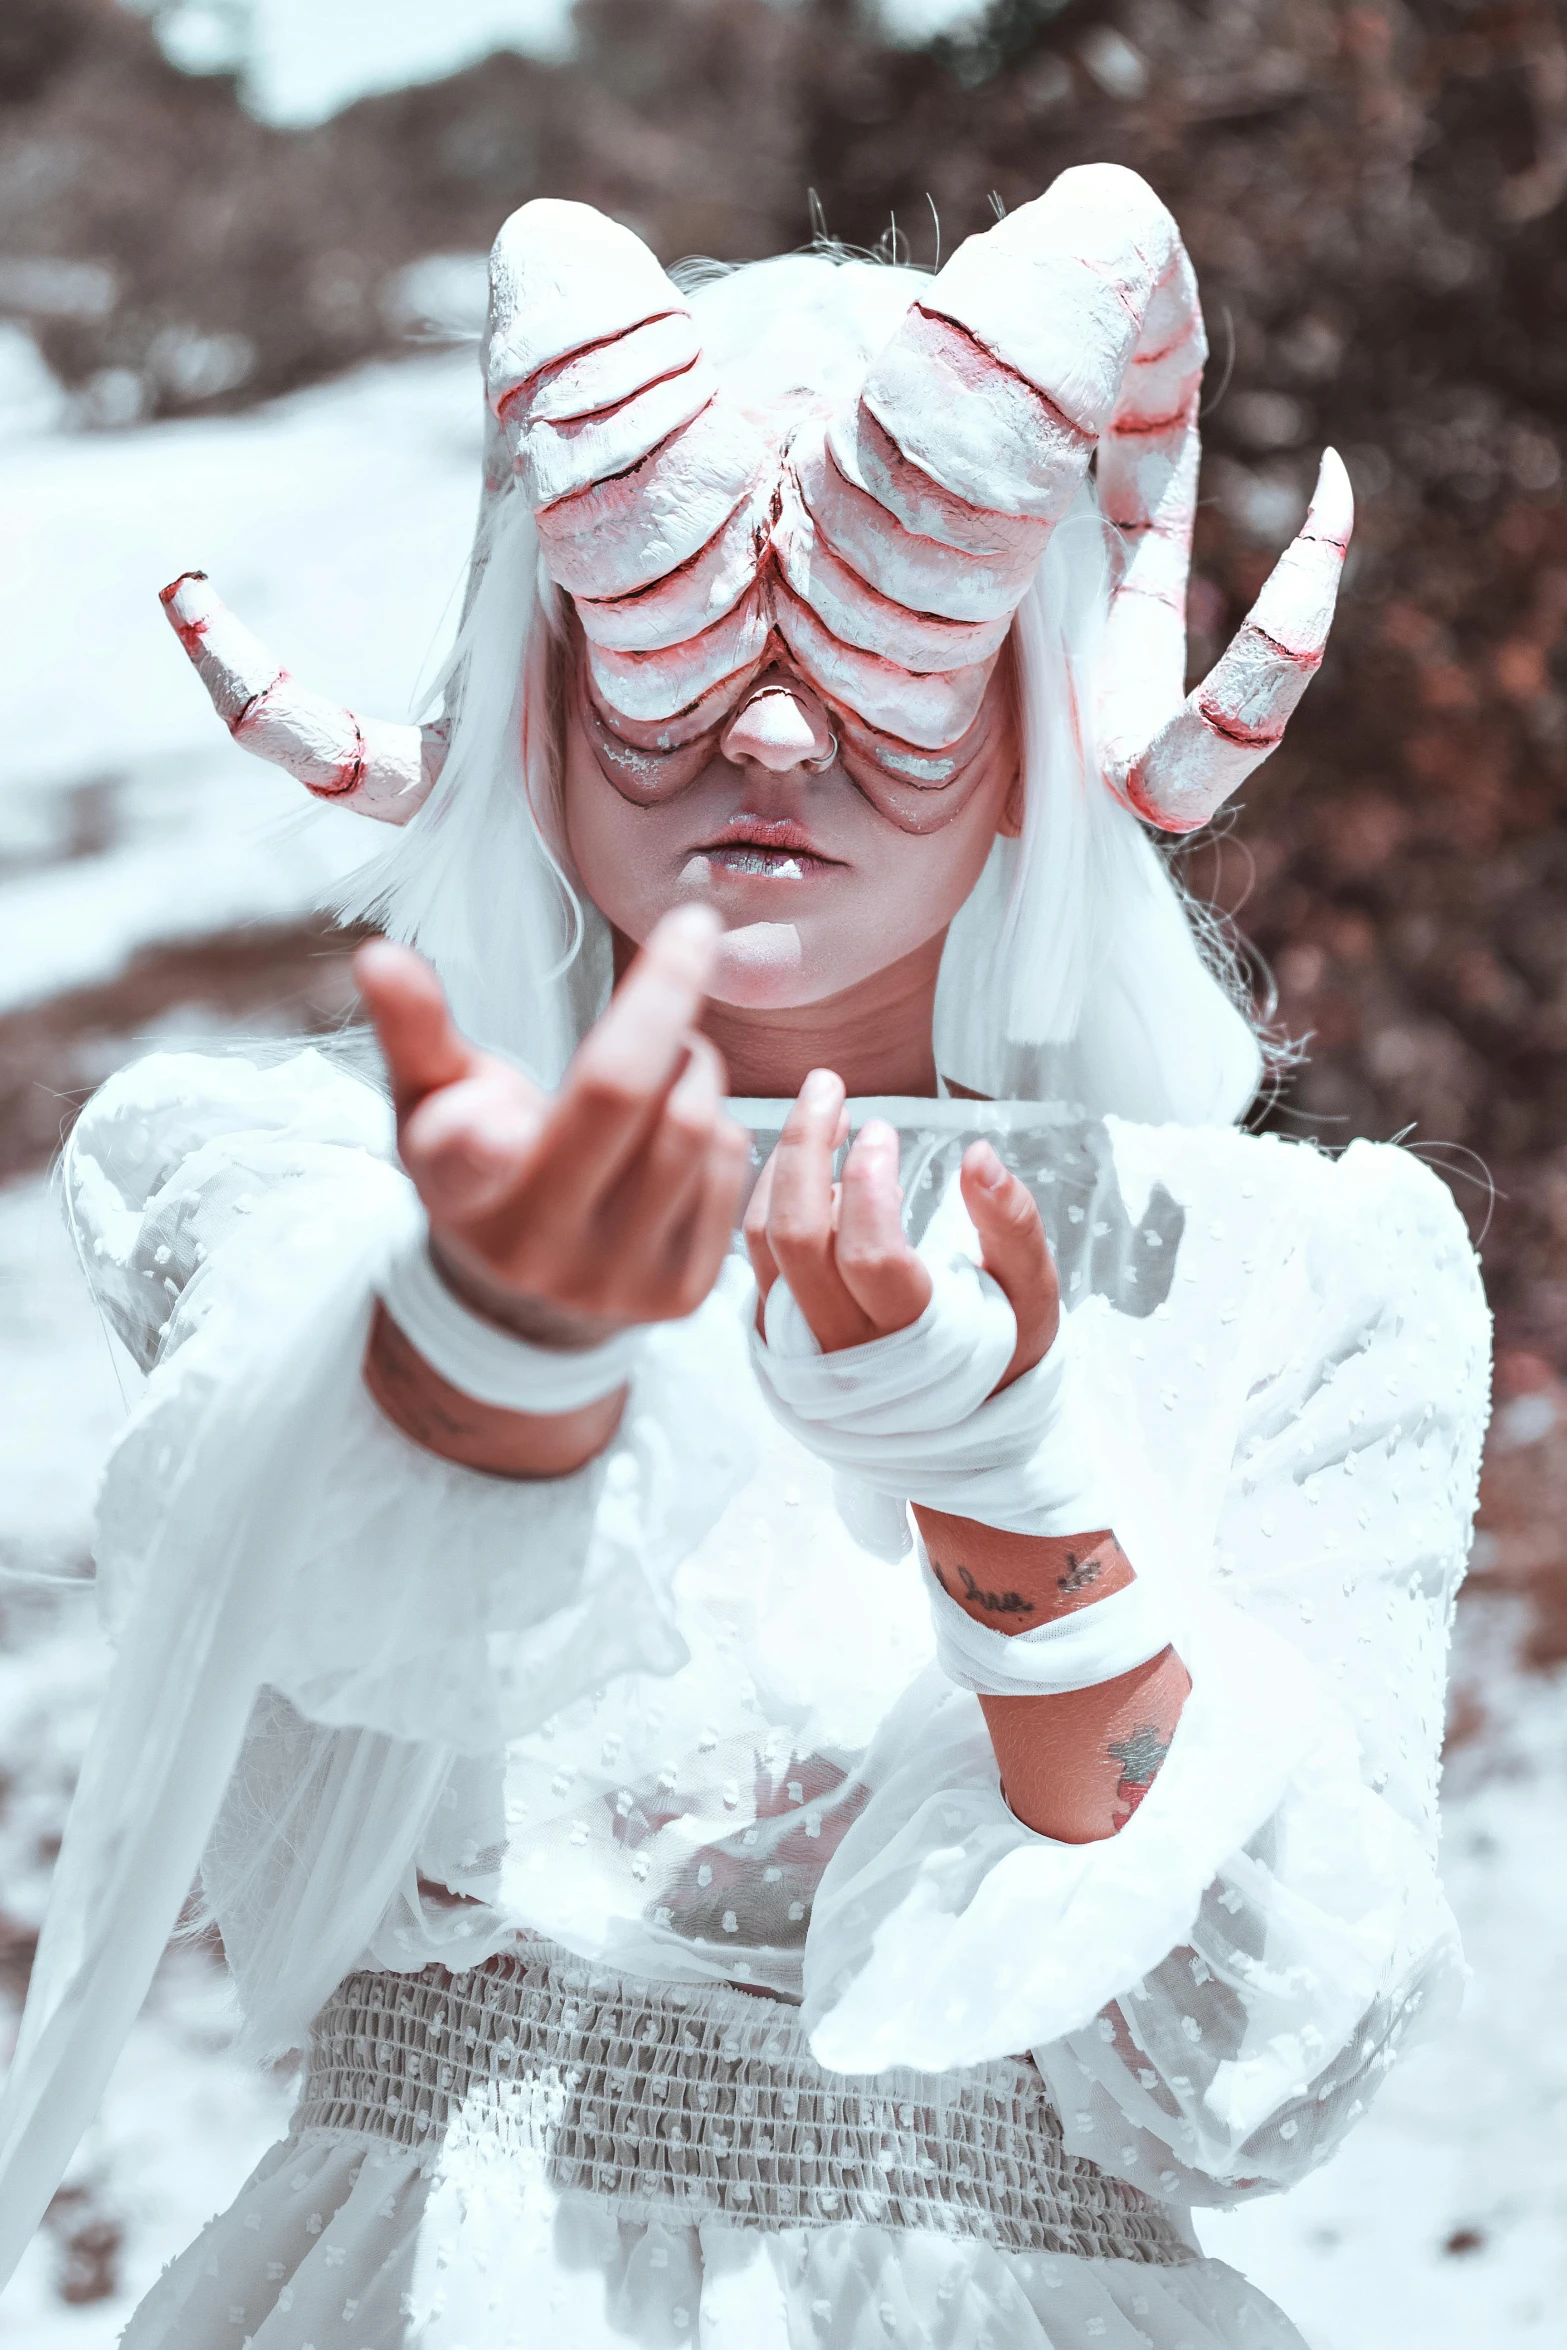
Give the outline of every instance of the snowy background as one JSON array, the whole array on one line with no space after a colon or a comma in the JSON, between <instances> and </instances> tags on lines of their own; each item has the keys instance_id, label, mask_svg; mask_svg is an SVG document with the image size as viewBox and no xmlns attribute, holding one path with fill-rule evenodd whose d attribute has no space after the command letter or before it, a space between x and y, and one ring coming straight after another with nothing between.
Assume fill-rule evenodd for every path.
<instances>
[{"instance_id":1,"label":"snowy background","mask_svg":"<svg viewBox=\"0 0 1567 2350\"><path fill-rule=\"evenodd\" d=\"M95 1316L71 1256L47 1168L61 1122L88 1087L153 1042L330 1027L351 1011L341 946L312 910L321 889L368 845L356 819L320 810L221 736L156 605L155 588L195 564L306 680L386 716L404 715L450 630L474 510L480 434L471 352L448 349L371 365L249 411L88 431L20 328L0 326L0 641L6 652L0 771L0 1382L0 2034L14 2023L68 1798L106 1667L88 1579L93 1485L137 1378ZM1398 2072L1343 2155L1290 2196L1204 2223L1205 2241L1280 2299L1316 2350L1516 2350L1560 2341L1567 2296L1567 2033L1559 1987L1567 1925L1567 1707L1555 1528L1567 1503L1567 1398L1543 1355L1513 1352L1492 1443L1477 1570L1460 1611L1445 1820L1450 1883L1474 1973L1461 2025ZM221 1971L199 1947L172 1955L46 2227L0 2306L0 2339L26 2350L106 2350L157 2269L225 2202L286 2120L292 2084L234 2063ZM562 10L473 0L445 8L446 52L432 44L432 10L266 1L263 105L277 121L313 119L363 89L361 19L386 27L388 78L435 72L484 48L501 18L540 45L559 40ZM933 11L909 0L911 38Z\"/></svg>"}]
</instances>

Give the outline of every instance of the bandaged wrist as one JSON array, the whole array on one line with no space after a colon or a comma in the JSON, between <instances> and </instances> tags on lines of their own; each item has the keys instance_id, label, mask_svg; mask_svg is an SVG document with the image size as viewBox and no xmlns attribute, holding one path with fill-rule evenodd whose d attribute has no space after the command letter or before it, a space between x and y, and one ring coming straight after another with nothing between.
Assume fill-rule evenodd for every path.
<instances>
[{"instance_id":1,"label":"bandaged wrist","mask_svg":"<svg viewBox=\"0 0 1567 2350\"><path fill-rule=\"evenodd\" d=\"M976 1620L943 1588L921 1544L920 1552L936 1637L938 1666L952 1682L975 1693L997 1696L1063 1695L1105 1683L1151 1660L1173 1644L1172 1628L1156 1593L1141 1579L1028 1631L1006 1634Z\"/></svg>"},{"instance_id":2,"label":"bandaged wrist","mask_svg":"<svg viewBox=\"0 0 1567 2350\"><path fill-rule=\"evenodd\" d=\"M387 1312L427 1363L452 1386L476 1400L499 1408L539 1415L558 1415L594 1402L628 1384L640 1347L641 1331L632 1329L586 1349L567 1349L538 1345L472 1311L444 1281L431 1258L428 1229L422 1219L394 1251L378 1288Z\"/></svg>"},{"instance_id":3,"label":"bandaged wrist","mask_svg":"<svg viewBox=\"0 0 1567 2350\"><path fill-rule=\"evenodd\" d=\"M1068 1317L1042 1361L999 1394L992 1393L1016 1349L1016 1319L1000 1287L965 1255L929 1262L933 1295L923 1315L906 1329L855 1348L824 1355L784 1281L774 1283L764 1313L765 1341L753 1334L753 1358L762 1388L776 1416L837 1472L840 1508L867 1547L895 1556L909 1547L905 1504L912 1502L1021 1535L1058 1538L1116 1529L1114 1477L1099 1465L1095 1437L1073 1376L1076 1346ZM919 1551L936 1632L938 1665L957 1685L986 1696L1065 1694L1116 1679L1174 1644L1168 1612L1156 1588L1141 1579L1024 1633L1000 1633L970 1616L935 1576L922 1543Z\"/></svg>"},{"instance_id":4,"label":"bandaged wrist","mask_svg":"<svg viewBox=\"0 0 1567 2350\"><path fill-rule=\"evenodd\" d=\"M923 1315L906 1329L853 1348L824 1355L785 1282L775 1282L765 1308L765 1341L753 1334L752 1353L760 1385L776 1417L844 1479L898 1506L911 1502L1025 1535L1063 1536L1114 1527L1113 1500L1073 1386L1071 1322L1065 1319L1045 1358L999 1394L992 1394L1015 1350L1017 1325L1000 1286L965 1256L930 1263L933 1291Z\"/></svg>"}]
</instances>

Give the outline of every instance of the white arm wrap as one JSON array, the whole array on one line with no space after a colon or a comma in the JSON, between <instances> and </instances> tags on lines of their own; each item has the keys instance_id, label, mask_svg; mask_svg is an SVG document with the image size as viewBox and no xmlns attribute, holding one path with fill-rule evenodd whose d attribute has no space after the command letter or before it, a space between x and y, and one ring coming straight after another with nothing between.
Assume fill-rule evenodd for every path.
<instances>
[{"instance_id":1,"label":"white arm wrap","mask_svg":"<svg viewBox=\"0 0 1567 2350\"><path fill-rule=\"evenodd\" d=\"M866 1546L895 1557L910 1547L905 1508L911 1502L1022 1535L1064 1537L1116 1526L1115 1479L1103 1471L1072 1377L1072 1323L1066 1318L1042 1363L994 1396L1016 1343L1015 1317L998 1284L963 1255L930 1262L934 1293L922 1316L904 1331L825 1356L785 1281L777 1280L764 1308L765 1341L752 1332L752 1358L764 1395L779 1421L838 1472L840 1507ZM1059 1694L1109 1681L1156 1656L1173 1640L1158 1590L1141 1580L1026 1633L1004 1634L975 1621L937 1582L922 1554L942 1670L960 1686L989 1695Z\"/></svg>"},{"instance_id":2,"label":"white arm wrap","mask_svg":"<svg viewBox=\"0 0 1567 2350\"><path fill-rule=\"evenodd\" d=\"M1140 1579L1051 1621L1017 1633L1006 1634L976 1620L941 1586L921 1545L921 1557L937 1640L937 1662L947 1677L959 1686L981 1694L1000 1696L1060 1695L1103 1684L1160 1654L1173 1643L1167 1613L1150 1585Z\"/></svg>"},{"instance_id":3,"label":"white arm wrap","mask_svg":"<svg viewBox=\"0 0 1567 2350\"><path fill-rule=\"evenodd\" d=\"M992 1396L1017 1343L1013 1311L996 1282L965 1257L931 1263L934 1294L917 1322L885 1338L824 1356L786 1282L777 1280L765 1307L765 1343L753 1336L752 1357L764 1394L777 1417L815 1454L900 1507L910 1501L1025 1535L1068 1535L1113 1526L1113 1499L1093 1460L1090 1435L1072 1395L1070 1320L1038 1366Z\"/></svg>"},{"instance_id":4,"label":"white arm wrap","mask_svg":"<svg viewBox=\"0 0 1567 2350\"><path fill-rule=\"evenodd\" d=\"M576 1350L537 1345L470 1310L445 1283L431 1260L427 1227L423 1220L395 1250L379 1289L387 1311L429 1365L452 1386L483 1403L540 1416L568 1412L616 1391L630 1380L640 1345L640 1330L623 1332L597 1346Z\"/></svg>"}]
</instances>

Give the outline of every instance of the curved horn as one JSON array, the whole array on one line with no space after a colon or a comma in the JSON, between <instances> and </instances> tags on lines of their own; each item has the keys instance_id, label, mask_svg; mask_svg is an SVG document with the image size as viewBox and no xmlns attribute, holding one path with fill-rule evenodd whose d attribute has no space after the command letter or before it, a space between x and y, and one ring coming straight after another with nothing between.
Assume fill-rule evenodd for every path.
<instances>
[{"instance_id":1,"label":"curved horn","mask_svg":"<svg viewBox=\"0 0 1567 2350\"><path fill-rule=\"evenodd\" d=\"M780 597L777 622L796 659L824 691L871 716L857 695L878 682L885 726L897 669L916 673L908 706L924 722L898 730L928 749L956 740L976 710L1001 636L1097 450L1101 507L1118 532L1120 559L1105 642L1101 745L1109 786L1161 829L1184 832L1204 822L1273 746L1322 653L1351 517L1343 469L1330 457L1305 532L1283 561L1233 648L1184 705L1186 590L1199 461L1198 396L1206 345L1194 276L1171 214L1142 179L1117 165L1067 170L1042 197L963 246L920 295L853 402L790 451L791 486L773 538L792 599ZM932 708L929 671L943 672L941 708ZM862 683L868 647L881 658Z\"/></svg>"},{"instance_id":2,"label":"curved horn","mask_svg":"<svg viewBox=\"0 0 1567 2350\"><path fill-rule=\"evenodd\" d=\"M1151 712L1139 680L1154 673L1162 622L1131 594L1137 556L1112 604L1106 647L1111 687L1100 716L1106 781L1138 814L1167 832L1186 833L1205 823L1273 751L1323 657L1353 523L1353 494L1344 464L1331 447L1323 453L1314 494L1302 530L1280 559L1234 639L1204 680L1182 700L1178 669L1159 713ZM1179 634L1184 655L1184 615Z\"/></svg>"},{"instance_id":3,"label":"curved horn","mask_svg":"<svg viewBox=\"0 0 1567 2350\"><path fill-rule=\"evenodd\" d=\"M385 822L404 824L429 794L444 758L445 742L441 729L362 718L297 684L214 594L205 572L185 573L160 592L160 602L230 733L241 747L291 773L315 795Z\"/></svg>"},{"instance_id":4,"label":"curved horn","mask_svg":"<svg viewBox=\"0 0 1567 2350\"><path fill-rule=\"evenodd\" d=\"M1105 165L1064 173L1043 197L962 246L922 293L869 371L857 401L831 418L823 443L804 435L791 463L807 533L786 505L777 534L783 575L823 630L912 673L944 672L943 732L903 730L926 749L954 742L971 723L1011 618L1104 433L1164 281L1184 259L1171 215L1135 174ZM795 656L825 691L844 697L847 659L823 660L818 635L784 604L778 623Z\"/></svg>"},{"instance_id":5,"label":"curved horn","mask_svg":"<svg viewBox=\"0 0 1567 2350\"><path fill-rule=\"evenodd\" d=\"M503 226L492 253L490 319L485 362L490 409L505 427L519 486L533 508L548 571L573 598L587 639L589 677L606 715L656 727L662 747L673 747L724 714L759 666L772 622L757 579L769 516L766 445L754 425L724 399L701 349L688 304L639 237L587 205L543 199L522 206Z\"/></svg>"}]
</instances>

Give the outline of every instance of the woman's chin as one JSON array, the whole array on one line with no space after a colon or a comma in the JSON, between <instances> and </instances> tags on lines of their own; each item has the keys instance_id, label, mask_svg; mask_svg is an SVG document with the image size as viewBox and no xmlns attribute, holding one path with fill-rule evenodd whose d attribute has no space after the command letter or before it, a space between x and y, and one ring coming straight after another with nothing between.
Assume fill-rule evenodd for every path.
<instances>
[{"instance_id":1,"label":"woman's chin","mask_svg":"<svg viewBox=\"0 0 1567 2350\"><path fill-rule=\"evenodd\" d=\"M718 943L717 964L707 991L711 1000L740 1009L779 1011L824 1003L867 981L909 952L909 946L897 940L876 951L882 942L838 918L826 921L803 916L795 921L772 920L741 923L723 932Z\"/></svg>"},{"instance_id":2,"label":"woman's chin","mask_svg":"<svg viewBox=\"0 0 1567 2350\"><path fill-rule=\"evenodd\" d=\"M811 981L799 928L791 921L753 922L726 930L719 941L717 963L708 989L712 999L741 1008L782 1009L812 1000L820 991Z\"/></svg>"}]
</instances>

